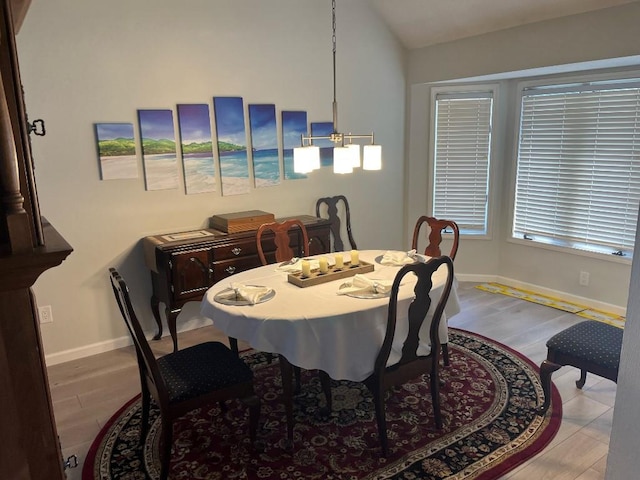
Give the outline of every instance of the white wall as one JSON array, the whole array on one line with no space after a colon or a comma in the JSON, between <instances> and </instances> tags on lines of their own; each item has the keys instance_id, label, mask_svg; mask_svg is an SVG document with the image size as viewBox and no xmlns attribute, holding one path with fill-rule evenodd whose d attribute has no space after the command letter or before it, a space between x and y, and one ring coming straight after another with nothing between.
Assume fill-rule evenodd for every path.
<instances>
[{"instance_id":1,"label":"white wall","mask_svg":"<svg viewBox=\"0 0 640 480\"><path fill-rule=\"evenodd\" d=\"M315 200L322 195L346 194L351 202L354 235L361 248L403 248L403 162L405 81L404 51L364 0L340 2L337 12L337 86L339 126L355 133L375 131L377 142L383 145L383 171L337 176L326 168L304 180L284 181L278 186L253 190L247 195L221 197L220 193L185 195L183 189L146 192L141 174L140 179L100 181L93 126L96 122L130 122L136 126L136 110L146 108L174 109L180 103L212 103L212 96L239 95L248 103L274 103L278 114L282 110L307 110L309 121L332 121L331 6L329 0L191 0L187 3L167 0L111 0L107 2L81 2L70 0L34 0L18 37L18 52L29 119L44 118L48 135L32 139L41 212L75 248L64 264L43 274L34 287L38 305L52 305L54 322L42 325L43 344L50 364L120 345L127 338L108 283L107 267L118 266L130 285L138 314L151 331L153 323L148 303L151 287L139 240L148 235L201 228L212 214L255 209L270 211L279 216L314 213ZM203 321L198 315L199 304L189 304L178 319L178 328Z\"/></svg>"},{"instance_id":2,"label":"white wall","mask_svg":"<svg viewBox=\"0 0 640 480\"><path fill-rule=\"evenodd\" d=\"M640 2L623 6L534 24L411 51L409 55L408 72L409 117L407 204L408 219L407 231L413 228L412 223L426 208L426 189L428 174L430 88L434 85L460 79L486 77L493 83L500 82L494 129L494 143L490 203L492 219L490 239L475 239L463 238L456 261L456 271L479 278L488 274L508 283L562 293L568 298L590 305L623 313L626 306L631 262L604 256L576 255L509 242L515 161L516 107L518 103L517 76L530 75L533 68L538 76L544 70L558 70L561 65L640 55L640 44L637 40L637 26L640 19ZM590 273L590 286L579 286L579 275L582 270Z\"/></svg>"}]
</instances>

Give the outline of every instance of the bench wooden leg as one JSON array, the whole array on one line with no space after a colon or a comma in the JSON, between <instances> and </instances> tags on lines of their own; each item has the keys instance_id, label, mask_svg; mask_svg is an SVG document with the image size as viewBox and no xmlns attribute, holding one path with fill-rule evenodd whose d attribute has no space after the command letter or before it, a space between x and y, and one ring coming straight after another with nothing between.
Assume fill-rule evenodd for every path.
<instances>
[{"instance_id":1,"label":"bench wooden leg","mask_svg":"<svg viewBox=\"0 0 640 480\"><path fill-rule=\"evenodd\" d=\"M582 369L581 370L581 375L579 379L579 380L576 381L576 385L578 389L582 389L586 381L587 371L588 370Z\"/></svg>"},{"instance_id":2,"label":"bench wooden leg","mask_svg":"<svg viewBox=\"0 0 640 480\"><path fill-rule=\"evenodd\" d=\"M537 408L537 413L540 415L544 415L548 409L550 405L551 401L551 374L560 368L561 368L561 365L556 364L548 360L544 360L540 367L540 377L543 390L544 394L544 400L543 405Z\"/></svg>"}]
</instances>

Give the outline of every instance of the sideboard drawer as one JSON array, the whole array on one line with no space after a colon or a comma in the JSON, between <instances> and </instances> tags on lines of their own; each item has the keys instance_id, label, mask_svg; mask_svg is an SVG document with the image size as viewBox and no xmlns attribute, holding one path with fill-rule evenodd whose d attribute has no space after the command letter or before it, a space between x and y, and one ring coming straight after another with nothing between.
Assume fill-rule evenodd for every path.
<instances>
[{"instance_id":1,"label":"sideboard drawer","mask_svg":"<svg viewBox=\"0 0 640 480\"><path fill-rule=\"evenodd\" d=\"M240 259L247 256L257 256L257 248L255 236L227 243L218 244L214 248L214 261L225 260L232 259L230 260Z\"/></svg>"},{"instance_id":2,"label":"sideboard drawer","mask_svg":"<svg viewBox=\"0 0 640 480\"><path fill-rule=\"evenodd\" d=\"M236 273L253 268L261 265L258 255L246 255L241 257L227 260L215 261L212 264L214 283L216 283Z\"/></svg>"}]
</instances>

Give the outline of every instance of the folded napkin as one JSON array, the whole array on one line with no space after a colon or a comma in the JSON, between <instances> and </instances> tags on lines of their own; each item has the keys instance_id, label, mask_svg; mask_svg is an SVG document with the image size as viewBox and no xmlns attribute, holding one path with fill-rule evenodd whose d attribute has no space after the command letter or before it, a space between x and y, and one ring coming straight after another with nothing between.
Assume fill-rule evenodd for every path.
<instances>
[{"instance_id":1,"label":"folded napkin","mask_svg":"<svg viewBox=\"0 0 640 480\"><path fill-rule=\"evenodd\" d=\"M299 272L302 270L301 265L303 259L295 257L289 261L279 264L276 268L277 271L292 272ZM319 267L319 260L309 260L311 270L318 269Z\"/></svg>"},{"instance_id":2,"label":"folded napkin","mask_svg":"<svg viewBox=\"0 0 640 480\"><path fill-rule=\"evenodd\" d=\"M235 282L231 282L229 291L218 294L223 298L231 300L245 301L251 304L256 304L273 290L270 288L261 286L245 285Z\"/></svg>"},{"instance_id":3,"label":"folded napkin","mask_svg":"<svg viewBox=\"0 0 640 480\"><path fill-rule=\"evenodd\" d=\"M393 282L392 280L386 280L372 279L360 274L356 274L351 281L351 286L340 289L337 293L341 295L352 293L375 293L384 294L388 293L391 289Z\"/></svg>"},{"instance_id":4,"label":"folded napkin","mask_svg":"<svg viewBox=\"0 0 640 480\"><path fill-rule=\"evenodd\" d=\"M382 265L401 266L412 263L419 262L425 263L431 258L417 253L415 249L406 252L392 251L385 252L380 262Z\"/></svg>"}]
</instances>

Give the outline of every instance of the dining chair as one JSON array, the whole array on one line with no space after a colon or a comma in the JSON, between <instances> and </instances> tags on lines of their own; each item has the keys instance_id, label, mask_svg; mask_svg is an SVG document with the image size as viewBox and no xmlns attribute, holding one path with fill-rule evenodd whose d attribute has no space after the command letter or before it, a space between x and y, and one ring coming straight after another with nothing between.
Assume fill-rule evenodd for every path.
<instances>
[{"instance_id":1,"label":"dining chair","mask_svg":"<svg viewBox=\"0 0 640 480\"><path fill-rule=\"evenodd\" d=\"M142 415L139 444L143 444L149 429L149 415L151 398L160 409L161 429L160 454L160 480L166 480L168 476L173 432L173 422L178 418L195 409L217 402L223 407L223 402L232 399L239 399L248 405L250 414L250 437L252 446L255 442L260 412L260 400L254 392L252 370L226 346L219 342L207 342L196 345L155 358L135 313L130 299L129 290L124 280L115 268L109 268L110 276L113 291L123 318L132 337L136 353L141 385Z\"/></svg>"},{"instance_id":2,"label":"dining chair","mask_svg":"<svg viewBox=\"0 0 640 480\"><path fill-rule=\"evenodd\" d=\"M424 250L424 254L431 257L434 257L442 255L440 246L443 240L442 236L442 232L453 233L451 250L447 255L453 260L455 260L459 243L459 229L457 223L453 221L427 216L421 216L417 221L414 229L411 249L418 249L419 235L421 228L425 222L428 226L428 244Z\"/></svg>"},{"instance_id":3,"label":"dining chair","mask_svg":"<svg viewBox=\"0 0 640 480\"><path fill-rule=\"evenodd\" d=\"M258 229L256 235L257 249L262 265L267 265L269 262L265 253L265 244L269 243L263 240L263 235L268 232L273 232L274 236L273 241L275 244L275 252L270 254L270 258L275 258L275 262L282 262L290 260L295 257L303 257L309 255L309 239L307 231L303 223L297 219L290 219L282 222L273 222L262 224ZM298 228L302 237L298 244L299 252L294 252L290 245L291 239L290 234Z\"/></svg>"},{"instance_id":4,"label":"dining chair","mask_svg":"<svg viewBox=\"0 0 640 480\"><path fill-rule=\"evenodd\" d=\"M338 207L340 202L342 202L344 213L344 219L346 226L346 231L348 239L350 245L350 249L357 249L355 241L353 237L351 227L349 203L344 195L338 195L331 197L323 197L318 199L316 203L316 217L321 218L321 211L323 206L326 205L326 210L330 223L330 229L333 240L333 251L345 251L344 243L341 234L342 221L338 213Z\"/></svg>"},{"instance_id":5,"label":"dining chair","mask_svg":"<svg viewBox=\"0 0 640 480\"><path fill-rule=\"evenodd\" d=\"M432 257L428 262L405 265L399 270L395 277L390 293L386 331L383 343L375 361L373 373L363 382L373 395L379 436L383 456L387 457L388 449L385 409L385 393L393 387L402 385L424 374L429 374L432 405L436 428L442 429L442 420L439 391L440 347L439 327L448 298L452 289L453 277L453 263L449 256ZM406 312L398 310L398 294L401 283L406 275L413 273L418 277L414 290L415 295ZM442 265L446 265L447 278L439 298L431 299L434 274ZM420 343L419 335L425 318L430 318L428 351L423 351L426 347ZM399 317L406 321L406 338L395 338ZM433 301L436 305L431 318L427 316Z\"/></svg>"},{"instance_id":6,"label":"dining chair","mask_svg":"<svg viewBox=\"0 0 640 480\"><path fill-rule=\"evenodd\" d=\"M274 233L275 253L275 262L283 262L288 261L296 257L304 257L309 255L309 242L307 230L303 223L297 219L291 219L283 222L273 222L262 224L259 228L256 234L257 249L262 265L266 265L269 263L265 252L262 238L265 233L270 231ZM290 232L297 228L301 231L302 241L298 243L300 251L294 252L290 245ZM300 392L301 373L300 368L295 365L294 372L296 383L296 392Z\"/></svg>"},{"instance_id":7,"label":"dining chair","mask_svg":"<svg viewBox=\"0 0 640 480\"><path fill-rule=\"evenodd\" d=\"M450 220L440 219L428 216L421 216L417 221L414 229L412 243L412 249L418 250L419 236L421 228L426 222L428 229L428 244L424 250L424 254L431 257L434 257L442 255L440 246L443 239L442 236L443 231L452 233L453 235L451 248L448 255L452 260L455 260L459 244L459 228L456 222ZM448 347L448 341L444 340L442 344L443 361L446 366L450 365Z\"/></svg>"}]
</instances>

